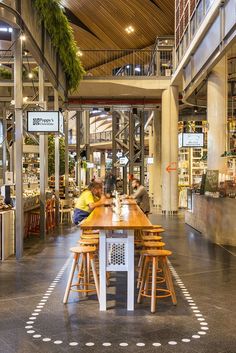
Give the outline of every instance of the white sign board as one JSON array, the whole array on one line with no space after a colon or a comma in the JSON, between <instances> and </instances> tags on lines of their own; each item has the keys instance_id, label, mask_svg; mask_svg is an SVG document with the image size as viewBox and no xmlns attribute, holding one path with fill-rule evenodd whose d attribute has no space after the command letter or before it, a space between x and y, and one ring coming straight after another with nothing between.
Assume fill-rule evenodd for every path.
<instances>
[{"instance_id":1,"label":"white sign board","mask_svg":"<svg viewBox=\"0 0 236 353\"><path fill-rule=\"evenodd\" d=\"M178 135L179 144L178 142L179 148L184 147L193 147L191 148L199 147L203 147L204 145L204 134L202 133L182 133Z\"/></svg>"},{"instance_id":2,"label":"white sign board","mask_svg":"<svg viewBox=\"0 0 236 353\"><path fill-rule=\"evenodd\" d=\"M13 172L7 171L5 173L5 184L8 185L13 185Z\"/></svg>"},{"instance_id":3,"label":"white sign board","mask_svg":"<svg viewBox=\"0 0 236 353\"><path fill-rule=\"evenodd\" d=\"M126 157L121 157L119 160L120 166L126 166L129 161L129 159L125 156Z\"/></svg>"},{"instance_id":4,"label":"white sign board","mask_svg":"<svg viewBox=\"0 0 236 353\"><path fill-rule=\"evenodd\" d=\"M61 112L59 111L28 111L27 114L27 131L30 132L52 133L59 133L63 134L63 124L64 126L63 120L63 116Z\"/></svg>"},{"instance_id":5,"label":"white sign board","mask_svg":"<svg viewBox=\"0 0 236 353\"><path fill-rule=\"evenodd\" d=\"M154 158L152 157L148 157L147 160L147 165L151 165L154 164Z\"/></svg>"}]
</instances>

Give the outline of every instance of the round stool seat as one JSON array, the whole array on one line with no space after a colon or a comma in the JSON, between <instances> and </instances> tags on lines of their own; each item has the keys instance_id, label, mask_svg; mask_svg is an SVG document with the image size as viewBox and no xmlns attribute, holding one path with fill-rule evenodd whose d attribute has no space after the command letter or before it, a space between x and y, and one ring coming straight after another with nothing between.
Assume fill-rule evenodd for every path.
<instances>
[{"instance_id":1,"label":"round stool seat","mask_svg":"<svg viewBox=\"0 0 236 353\"><path fill-rule=\"evenodd\" d=\"M157 242L152 241L148 242L144 241L143 244L145 247L152 248L161 248L165 246L165 243L163 242L155 241ZM146 251L144 250L141 251L142 253Z\"/></svg>"},{"instance_id":2,"label":"round stool seat","mask_svg":"<svg viewBox=\"0 0 236 353\"><path fill-rule=\"evenodd\" d=\"M77 242L81 245L85 245L87 246L89 245L94 246L92 245L97 245L99 244L99 240L97 239L81 239Z\"/></svg>"},{"instance_id":3,"label":"round stool seat","mask_svg":"<svg viewBox=\"0 0 236 353\"><path fill-rule=\"evenodd\" d=\"M70 248L70 251L74 253L83 253L94 252L96 251L96 247L94 246L78 246Z\"/></svg>"},{"instance_id":4,"label":"round stool seat","mask_svg":"<svg viewBox=\"0 0 236 353\"><path fill-rule=\"evenodd\" d=\"M172 255L172 252L168 250L157 250L159 249L155 250L152 249L148 250L143 250L142 253L144 256L154 256L152 257L161 256L168 256Z\"/></svg>"},{"instance_id":5,"label":"round stool seat","mask_svg":"<svg viewBox=\"0 0 236 353\"><path fill-rule=\"evenodd\" d=\"M143 237L142 235L142 240L145 241L159 241L163 239L161 238L163 237L154 235L148 236L144 235Z\"/></svg>"},{"instance_id":6,"label":"round stool seat","mask_svg":"<svg viewBox=\"0 0 236 353\"><path fill-rule=\"evenodd\" d=\"M99 239L99 234L93 233L95 234L89 234L85 233L87 234L82 234L81 237L81 239Z\"/></svg>"},{"instance_id":7,"label":"round stool seat","mask_svg":"<svg viewBox=\"0 0 236 353\"><path fill-rule=\"evenodd\" d=\"M99 230L83 230L83 234L99 234Z\"/></svg>"},{"instance_id":8,"label":"round stool seat","mask_svg":"<svg viewBox=\"0 0 236 353\"><path fill-rule=\"evenodd\" d=\"M152 225L152 229L158 229L163 227L160 225Z\"/></svg>"},{"instance_id":9,"label":"round stool seat","mask_svg":"<svg viewBox=\"0 0 236 353\"><path fill-rule=\"evenodd\" d=\"M160 233L165 232L165 229L163 228L157 228L155 229L150 229L144 230L144 234L151 233L152 234L156 234Z\"/></svg>"}]
</instances>

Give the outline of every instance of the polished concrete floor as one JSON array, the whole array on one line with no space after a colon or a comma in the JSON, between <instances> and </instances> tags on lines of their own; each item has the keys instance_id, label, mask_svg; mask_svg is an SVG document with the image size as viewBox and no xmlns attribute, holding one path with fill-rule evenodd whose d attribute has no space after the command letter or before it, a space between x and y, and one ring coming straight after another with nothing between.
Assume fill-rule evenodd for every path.
<instances>
[{"instance_id":1,"label":"polished concrete floor","mask_svg":"<svg viewBox=\"0 0 236 353\"><path fill-rule=\"evenodd\" d=\"M99 352L136 352L211 353L236 353L236 249L211 244L200 234L184 224L183 216L165 217L153 214L151 218L154 223L162 223L167 230L164 238L168 248L174 252L171 261L178 302L177 306L173 306L169 298L159 301L156 314L150 314L150 304L147 299L140 306L136 304L134 312L126 312L126 277L124 273L113 274L108 292L108 312L99 312L95 294L79 301L76 293L71 294L68 305L63 305L62 301L71 260L68 249L76 242L77 232L76 228L60 230L43 243L36 239L26 242L25 256L20 262L10 259L0 264L0 352L4 353Z\"/></svg>"}]
</instances>

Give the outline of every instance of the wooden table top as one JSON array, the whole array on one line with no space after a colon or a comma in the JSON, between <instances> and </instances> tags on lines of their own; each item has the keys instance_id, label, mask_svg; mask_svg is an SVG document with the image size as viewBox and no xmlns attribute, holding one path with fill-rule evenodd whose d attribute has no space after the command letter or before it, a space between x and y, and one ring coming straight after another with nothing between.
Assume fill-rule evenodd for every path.
<instances>
[{"instance_id":1,"label":"wooden table top","mask_svg":"<svg viewBox=\"0 0 236 353\"><path fill-rule=\"evenodd\" d=\"M132 229L148 229L152 227L152 225L148 218L145 215L137 205L132 202L130 203L126 202L128 204L122 205L121 212L122 221L113 221L113 212L111 206L106 207L104 206L95 208L93 212L83 221L80 224L81 229L97 229L112 230L121 229L125 230Z\"/></svg>"}]
</instances>

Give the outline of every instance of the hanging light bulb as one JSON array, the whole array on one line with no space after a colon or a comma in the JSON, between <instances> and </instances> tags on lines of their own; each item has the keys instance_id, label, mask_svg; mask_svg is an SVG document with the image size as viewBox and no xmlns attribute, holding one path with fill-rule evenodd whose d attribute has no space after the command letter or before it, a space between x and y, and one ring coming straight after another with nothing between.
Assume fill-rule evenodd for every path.
<instances>
[{"instance_id":1,"label":"hanging light bulb","mask_svg":"<svg viewBox=\"0 0 236 353\"><path fill-rule=\"evenodd\" d=\"M32 79L33 77L33 73L30 72L28 75L28 78Z\"/></svg>"}]
</instances>

